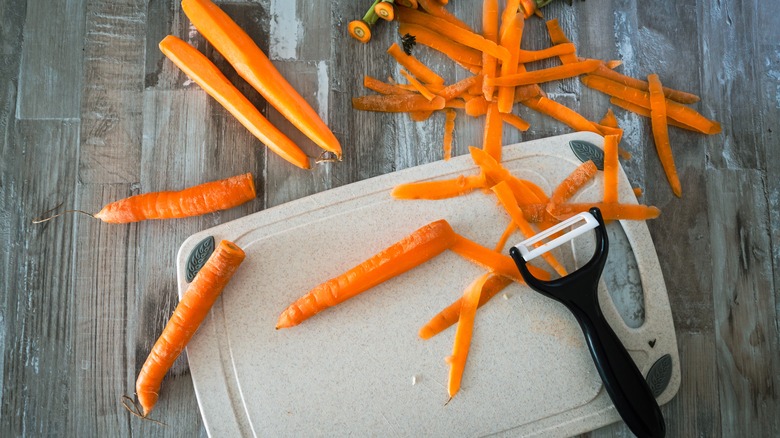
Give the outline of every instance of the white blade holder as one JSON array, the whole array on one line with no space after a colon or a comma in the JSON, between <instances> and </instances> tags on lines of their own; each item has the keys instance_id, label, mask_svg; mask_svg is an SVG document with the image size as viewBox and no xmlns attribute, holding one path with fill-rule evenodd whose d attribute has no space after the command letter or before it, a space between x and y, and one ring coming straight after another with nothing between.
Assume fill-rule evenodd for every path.
<instances>
[{"instance_id":1,"label":"white blade holder","mask_svg":"<svg viewBox=\"0 0 780 438\"><path fill-rule=\"evenodd\" d=\"M525 261L529 261L585 233L598 227L599 223L595 217L589 212L583 212L563 221L558 224L543 231L521 242L515 246L520 252ZM568 232L535 248L536 244L543 241L553 235L571 226L577 226Z\"/></svg>"}]
</instances>

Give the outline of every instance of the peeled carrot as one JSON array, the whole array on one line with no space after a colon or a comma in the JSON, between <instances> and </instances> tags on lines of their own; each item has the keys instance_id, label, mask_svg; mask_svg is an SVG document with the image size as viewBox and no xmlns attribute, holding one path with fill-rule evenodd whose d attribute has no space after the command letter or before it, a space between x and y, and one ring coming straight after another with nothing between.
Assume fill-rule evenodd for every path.
<instances>
[{"instance_id":1,"label":"peeled carrot","mask_svg":"<svg viewBox=\"0 0 780 438\"><path fill-rule=\"evenodd\" d=\"M445 124L444 128L443 149L443 159L448 160L451 158L452 144L456 113L454 109L447 108L443 111L445 111Z\"/></svg>"},{"instance_id":2,"label":"peeled carrot","mask_svg":"<svg viewBox=\"0 0 780 438\"><path fill-rule=\"evenodd\" d=\"M501 162L502 148L503 122L496 103L491 103L488 107L487 114L485 120L485 126L483 136L483 150L488 154L494 158L497 162Z\"/></svg>"},{"instance_id":3,"label":"peeled carrot","mask_svg":"<svg viewBox=\"0 0 780 438\"><path fill-rule=\"evenodd\" d=\"M520 50L518 54L518 63L528 63L560 56L563 55L574 54L576 50L574 43L563 43L561 44L555 45L545 49L532 51L528 50Z\"/></svg>"},{"instance_id":4,"label":"peeled carrot","mask_svg":"<svg viewBox=\"0 0 780 438\"><path fill-rule=\"evenodd\" d=\"M451 59L464 65L481 65L481 54L479 51L455 42L450 39L430 30L423 26L412 24L403 23L399 25L398 31L400 35L410 34L415 36L417 43L427 46L442 53Z\"/></svg>"},{"instance_id":5,"label":"peeled carrot","mask_svg":"<svg viewBox=\"0 0 780 438\"><path fill-rule=\"evenodd\" d=\"M539 112L554 118L570 127L576 131L585 131L601 133L593 124L584 117L575 111L553 100L542 96L521 102L522 104Z\"/></svg>"},{"instance_id":6,"label":"peeled carrot","mask_svg":"<svg viewBox=\"0 0 780 438\"><path fill-rule=\"evenodd\" d=\"M511 113L507 113L505 114L500 114L503 122L507 123L513 126L517 129L521 131L526 131L530 128L530 124L526 121L519 117Z\"/></svg>"},{"instance_id":7,"label":"peeled carrot","mask_svg":"<svg viewBox=\"0 0 780 438\"><path fill-rule=\"evenodd\" d=\"M443 78L434 72L412 55L407 55L396 42L394 43L388 48L387 53L391 55L400 65L404 67L421 81L427 84L442 84L445 82Z\"/></svg>"},{"instance_id":8,"label":"peeled carrot","mask_svg":"<svg viewBox=\"0 0 780 438\"><path fill-rule=\"evenodd\" d=\"M434 0L417 0L419 6L429 14L447 21L457 26L469 31L473 31L469 26L447 10L443 5L439 4Z\"/></svg>"},{"instance_id":9,"label":"peeled carrot","mask_svg":"<svg viewBox=\"0 0 780 438\"><path fill-rule=\"evenodd\" d=\"M501 77L510 76L516 73L519 67L524 72L524 66L518 67L518 56L524 25L524 17L520 14L515 14L511 22L507 25L507 29L500 37L500 42L501 46L507 48L510 55L509 59L504 61L501 66L500 71ZM497 100L499 113L510 113L514 104L515 90L512 86L500 86L498 89L498 95Z\"/></svg>"},{"instance_id":10,"label":"peeled carrot","mask_svg":"<svg viewBox=\"0 0 780 438\"><path fill-rule=\"evenodd\" d=\"M110 203L92 216L108 223L130 223L150 219L166 219L196 216L227 209L246 203L256 197L254 181L251 172L221 180L206 183L175 192L171 191L157 192L141 194Z\"/></svg>"},{"instance_id":11,"label":"peeled carrot","mask_svg":"<svg viewBox=\"0 0 780 438\"><path fill-rule=\"evenodd\" d=\"M666 100L663 93L661 82L656 74L650 74L648 78L650 98L651 114L651 125L655 144L658 155L667 178L675 195L681 198L681 186L670 145L666 120Z\"/></svg>"},{"instance_id":12,"label":"peeled carrot","mask_svg":"<svg viewBox=\"0 0 780 438\"><path fill-rule=\"evenodd\" d=\"M405 272L433 258L453 245L457 236L445 219L428 224L344 273L319 285L290 305L280 316L276 326L277 329L292 327L300 323L323 310L343 302L381 283Z\"/></svg>"},{"instance_id":13,"label":"peeled carrot","mask_svg":"<svg viewBox=\"0 0 780 438\"><path fill-rule=\"evenodd\" d=\"M587 60L539 70L505 75L492 79L488 79L488 83L498 87L508 87L541 83L570 78L594 71L601 63L601 60Z\"/></svg>"},{"instance_id":14,"label":"peeled carrot","mask_svg":"<svg viewBox=\"0 0 780 438\"><path fill-rule=\"evenodd\" d=\"M603 148L604 156L603 186L603 203L614 203L618 201L618 156L617 149L618 141L617 136L611 135L604 136L604 144Z\"/></svg>"},{"instance_id":15,"label":"peeled carrot","mask_svg":"<svg viewBox=\"0 0 780 438\"><path fill-rule=\"evenodd\" d=\"M418 334L421 339L429 339L448 328L457 322L461 312L462 300L462 296L455 301L432 318L420 329ZM481 307L510 284L512 283L512 279L498 275L489 275L489 277L483 285L480 296L478 307Z\"/></svg>"},{"instance_id":16,"label":"peeled carrot","mask_svg":"<svg viewBox=\"0 0 780 438\"><path fill-rule=\"evenodd\" d=\"M402 68L401 73L418 92L430 102L437 96L429 90L413 76Z\"/></svg>"},{"instance_id":17,"label":"peeled carrot","mask_svg":"<svg viewBox=\"0 0 780 438\"><path fill-rule=\"evenodd\" d=\"M352 98L352 105L354 109L368 111L391 112L402 112L425 111L439 110L444 108L445 102L443 98L436 96L433 100L429 101L421 95L380 95L364 96Z\"/></svg>"},{"instance_id":18,"label":"peeled carrot","mask_svg":"<svg viewBox=\"0 0 780 438\"><path fill-rule=\"evenodd\" d=\"M589 181L595 176L598 170L592 159L587 161L579 166L570 174L557 186L549 200L549 204L562 204L567 201Z\"/></svg>"},{"instance_id":19,"label":"peeled carrot","mask_svg":"<svg viewBox=\"0 0 780 438\"><path fill-rule=\"evenodd\" d=\"M475 188L485 188L485 179L480 175L467 176L461 175L456 178L436 181L427 181L411 183L399 184L392 190L391 195L397 199L423 199L432 200L445 199L463 195L472 192Z\"/></svg>"},{"instance_id":20,"label":"peeled carrot","mask_svg":"<svg viewBox=\"0 0 780 438\"><path fill-rule=\"evenodd\" d=\"M209 0L182 0L182 9L198 30L235 69L239 75L252 85L264 98L298 129L320 147L335 154L340 158L342 153L341 147L337 139L311 106L284 78L254 41L227 15L219 7Z\"/></svg>"},{"instance_id":21,"label":"peeled carrot","mask_svg":"<svg viewBox=\"0 0 780 438\"><path fill-rule=\"evenodd\" d=\"M423 26L455 42L490 55L505 62L509 61L509 51L504 47L500 46L493 41L486 39L480 35L469 30L466 30L446 20L412 9L405 8L398 11L398 20L402 23L418 25Z\"/></svg>"},{"instance_id":22,"label":"peeled carrot","mask_svg":"<svg viewBox=\"0 0 780 438\"><path fill-rule=\"evenodd\" d=\"M246 256L244 251L233 243L222 240L192 282L177 306L162 333L155 343L137 378L136 385L136 393L145 418L157 403L159 390L164 377L203 321L233 275Z\"/></svg>"},{"instance_id":23,"label":"peeled carrot","mask_svg":"<svg viewBox=\"0 0 780 438\"><path fill-rule=\"evenodd\" d=\"M491 42L498 43L498 0L483 0L483 14L482 18L483 32L483 37ZM496 58L487 53L483 52L482 57L482 61L483 73L485 77L495 77L497 69L497 62ZM483 82L482 90L486 100L491 101L493 100L494 87L490 86Z\"/></svg>"},{"instance_id":24,"label":"peeled carrot","mask_svg":"<svg viewBox=\"0 0 780 438\"><path fill-rule=\"evenodd\" d=\"M646 108L650 108L650 94L639 89L627 86L622 84L602 77L590 74L583 77L582 80L585 85L609 95ZM715 134L721 132L720 124L712 120L706 118L696 111L666 98L666 104L667 116L704 134Z\"/></svg>"},{"instance_id":25,"label":"peeled carrot","mask_svg":"<svg viewBox=\"0 0 780 438\"><path fill-rule=\"evenodd\" d=\"M622 84L629 87L636 88L643 91L649 91L649 87L648 82L618 73L606 66L602 66L593 72L594 75L606 78ZM663 94L669 99L679 103L688 104L696 103L700 100L699 96L689 93L665 87L663 87Z\"/></svg>"},{"instance_id":26,"label":"peeled carrot","mask_svg":"<svg viewBox=\"0 0 780 438\"><path fill-rule=\"evenodd\" d=\"M270 149L286 160L303 169L310 169L309 157L291 140L265 118L249 100L234 86L208 58L196 49L177 37L169 35L159 43L159 49L187 75L234 116L237 120Z\"/></svg>"},{"instance_id":27,"label":"peeled carrot","mask_svg":"<svg viewBox=\"0 0 780 438\"><path fill-rule=\"evenodd\" d=\"M462 304L453 345L452 355L448 359L450 369L448 383L448 395L453 398L460 388L461 382L467 359L472 337L474 321L482 289L490 274L484 274L469 285L466 290L461 300Z\"/></svg>"},{"instance_id":28,"label":"peeled carrot","mask_svg":"<svg viewBox=\"0 0 780 438\"><path fill-rule=\"evenodd\" d=\"M601 211L602 215L605 220L645 220L657 218L660 214L660 210L656 207L643 205L612 203L568 203L564 204L549 205L546 210L561 221L579 213L587 211L592 207L598 207Z\"/></svg>"}]
</instances>

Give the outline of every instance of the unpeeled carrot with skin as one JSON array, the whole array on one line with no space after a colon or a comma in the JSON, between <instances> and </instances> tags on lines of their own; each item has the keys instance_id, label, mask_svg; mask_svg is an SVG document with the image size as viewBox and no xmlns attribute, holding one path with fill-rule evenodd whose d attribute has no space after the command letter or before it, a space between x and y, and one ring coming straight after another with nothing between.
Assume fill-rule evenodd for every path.
<instances>
[{"instance_id":1,"label":"unpeeled carrot with skin","mask_svg":"<svg viewBox=\"0 0 780 438\"><path fill-rule=\"evenodd\" d=\"M455 123L456 113L454 109L447 108L443 111L445 111L445 124L444 128L443 149L443 158L445 161L450 159L451 157L453 134Z\"/></svg>"},{"instance_id":2,"label":"unpeeled carrot with skin","mask_svg":"<svg viewBox=\"0 0 780 438\"><path fill-rule=\"evenodd\" d=\"M218 211L232 208L250 201L256 197L255 187L252 174L249 173L202 184L179 191L166 191L141 194L110 203L92 216L107 223L129 223L152 219L167 219L197 216Z\"/></svg>"},{"instance_id":3,"label":"unpeeled carrot with skin","mask_svg":"<svg viewBox=\"0 0 780 438\"><path fill-rule=\"evenodd\" d=\"M291 304L279 317L276 329L287 328L297 325L321 311L345 301L381 283L405 272L435 257L453 245L458 237L444 219L426 225L344 273L317 286Z\"/></svg>"},{"instance_id":4,"label":"unpeeled carrot with skin","mask_svg":"<svg viewBox=\"0 0 780 438\"><path fill-rule=\"evenodd\" d=\"M481 65L481 52L465 46L432 31L423 26L412 24L403 23L399 25L398 31L400 35L410 34L416 37L416 43L427 46L442 53L454 61L458 62L465 66ZM470 66L467 70L471 71Z\"/></svg>"},{"instance_id":5,"label":"unpeeled carrot with skin","mask_svg":"<svg viewBox=\"0 0 780 438\"><path fill-rule=\"evenodd\" d=\"M667 178L674 193L677 197L681 197L681 186L670 145L666 120L666 100L664 96L661 83L657 74L650 74L648 78L650 98L651 116L651 126L655 144L658 155Z\"/></svg>"},{"instance_id":6,"label":"unpeeled carrot with skin","mask_svg":"<svg viewBox=\"0 0 780 438\"><path fill-rule=\"evenodd\" d=\"M494 86L501 87L510 87L542 83L569 78L594 71L600 64L601 60L588 60L539 70L505 75L496 78L488 79L488 82Z\"/></svg>"},{"instance_id":7,"label":"unpeeled carrot with skin","mask_svg":"<svg viewBox=\"0 0 780 438\"><path fill-rule=\"evenodd\" d=\"M444 79L412 55L407 55L396 42L394 43L388 48L387 53L391 55L399 64L405 68L421 81L427 84L444 84Z\"/></svg>"},{"instance_id":8,"label":"unpeeled carrot with skin","mask_svg":"<svg viewBox=\"0 0 780 438\"><path fill-rule=\"evenodd\" d=\"M471 342L475 317L482 289L490 274L484 274L469 285L462 297L461 302L462 303L453 345L452 355L447 360L450 366L448 385L448 393L450 397L454 397L459 390L468 355Z\"/></svg>"},{"instance_id":9,"label":"unpeeled carrot with skin","mask_svg":"<svg viewBox=\"0 0 780 438\"><path fill-rule=\"evenodd\" d=\"M445 105L445 100L438 96L430 101L420 95L414 94L412 95L380 95L364 96L352 98L352 105L354 109L368 111L391 112L433 111L443 109Z\"/></svg>"},{"instance_id":10,"label":"unpeeled carrot with skin","mask_svg":"<svg viewBox=\"0 0 780 438\"><path fill-rule=\"evenodd\" d=\"M461 175L453 179L434 181L428 181L400 184L394 187L390 194L397 199L418 199L435 200L451 198L467 194L478 188L485 188L485 181L483 175L473 175L469 176Z\"/></svg>"},{"instance_id":11,"label":"unpeeled carrot with skin","mask_svg":"<svg viewBox=\"0 0 780 438\"><path fill-rule=\"evenodd\" d=\"M429 90L413 76L402 68L401 73L418 92L430 102L437 96Z\"/></svg>"},{"instance_id":12,"label":"unpeeled carrot with skin","mask_svg":"<svg viewBox=\"0 0 780 438\"><path fill-rule=\"evenodd\" d=\"M617 136L611 135L604 136L604 144L603 148L604 156L603 186L603 203L614 203L618 201L618 154L617 149L618 141Z\"/></svg>"},{"instance_id":13,"label":"unpeeled carrot with skin","mask_svg":"<svg viewBox=\"0 0 780 438\"><path fill-rule=\"evenodd\" d=\"M494 43L498 43L498 0L483 0L483 37L488 40ZM484 77L490 78L495 77L497 69L497 59L484 51L482 57L482 66ZM482 91L486 100L492 101L493 98L494 88L483 81Z\"/></svg>"},{"instance_id":14,"label":"unpeeled carrot with skin","mask_svg":"<svg viewBox=\"0 0 780 438\"><path fill-rule=\"evenodd\" d=\"M245 127L256 137L271 150L289 162L303 169L310 169L309 157L290 139L264 117L260 112L222 73L208 58L196 49L177 37L169 35L159 43L160 50L180 69L226 109Z\"/></svg>"},{"instance_id":15,"label":"unpeeled carrot with skin","mask_svg":"<svg viewBox=\"0 0 780 438\"><path fill-rule=\"evenodd\" d=\"M509 59L501 64L500 73L501 77L511 76L516 73L518 69L525 70L524 66L522 67L518 66L518 54L524 27L524 17L520 14L515 14L514 17L504 33L501 36L500 40L501 46L506 47L510 55ZM499 113L507 113L511 112L515 96L515 88L512 86L500 86L498 89L498 95L497 100Z\"/></svg>"},{"instance_id":16,"label":"unpeeled carrot with skin","mask_svg":"<svg viewBox=\"0 0 780 438\"><path fill-rule=\"evenodd\" d=\"M339 142L317 113L280 73L257 45L229 16L210 0L182 0L182 9L195 27L235 69L239 75L249 83L275 108L298 129L324 150L333 152L339 159L343 153Z\"/></svg>"},{"instance_id":17,"label":"unpeeled carrot with skin","mask_svg":"<svg viewBox=\"0 0 780 438\"><path fill-rule=\"evenodd\" d=\"M501 46L491 41L472 31L464 29L446 20L408 8L399 8L398 17L399 22L409 24L413 24L426 27L432 31L438 33L447 38L455 42L490 55L505 62L508 62L510 54L507 48Z\"/></svg>"},{"instance_id":18,"label":"unpeeled carrot with skin","mask_svg":"<svg viewBox=\"0 0 780 438\"><path fill-rule=\"evenodd\" d=\"M592 160L589 160L579 166L558 185L549 199L549 203L553 205L565 203L589 181L597 174L598 170L596 166Z\"/></svg>"},{"instance_id":19,"label":"unpeeled carrot with skin","mask_svg":"<svg viewBox=\"0 0 780 438\"><path fill-rule=\"evenodd\" d=\"M245 257L244 251L233 243L222 240L186 290L160 336L155 343L136 380L136 393L145 417L149 415L156 403L163 378L199 327Z\"/></svg>"}]
</instances>

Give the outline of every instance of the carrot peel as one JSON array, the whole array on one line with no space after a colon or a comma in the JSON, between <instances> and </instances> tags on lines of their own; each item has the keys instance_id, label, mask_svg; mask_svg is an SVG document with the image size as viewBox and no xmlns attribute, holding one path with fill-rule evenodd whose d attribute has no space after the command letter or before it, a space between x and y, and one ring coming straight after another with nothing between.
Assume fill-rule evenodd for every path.
<instances>
[{"instance_id":1,"label":"carrot peel","mask_svg":"<svg viewBox=\"0 0 780 438\"><path fill-rule=\"evenodd\" d=\"M473 330L473 326L478 305L483 287L490 274L484 274L469 285L464 294L462 300L461 309L454 341L452 355L449 361L450 369L448 384L448 393L451 398L459 391L464 370L470 346Z\"/></svg>"}]
</instances>

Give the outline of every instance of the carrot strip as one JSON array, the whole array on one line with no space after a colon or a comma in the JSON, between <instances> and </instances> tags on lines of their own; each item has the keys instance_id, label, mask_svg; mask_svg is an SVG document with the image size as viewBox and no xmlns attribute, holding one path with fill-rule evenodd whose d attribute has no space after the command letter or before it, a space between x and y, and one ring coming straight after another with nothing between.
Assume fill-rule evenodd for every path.
<instances>
[{"instance_id":1,"label":"carrot strip","mask_svg":"<svg viewBox=\"0 0 780 438\"><path fill-rule=\"evenodd\" d=\"M617 119L614 113L609 107L605 115L599 122L599 124L605 126L613 128L619 128Z\"/></svg>"},{"instance_id":2,"label":"carrot strip","mask_svg":"<svg viewBox=\"0 0 780 438\"><path fill-rule=\"evenodd\" d=\"M233 243L222 240L187 289L153 347L140 371L136 381L136 393L145 418L157 403L160 387L165 375L199 327L245 257L244 251Z\"/></svg>"},{"instance_id":3,"label":"carrot strip","mask_svg":"<svg viewBox=\"0 0 780 438\"><path fill-rule=\"evenodd\" d=\"M539 112L547 115L567 125L576 131L587 131L602 134L591 122L575 111L551 99L542 96L535 99L529 99L520 103Z\"/></svg>"},{"instance_id":4,"label":"carrot strip","mask_svg":"<svg viewBox=\"0 0 780 438\"><path fill-rule=\"evenodd\" d=\"M604 137L604 144L603 148L604 156L603 186L604 186L603 203L613 203L618 202L618 158L617 147L618 141L616 136L612 135L608 135Z\"/></svg>"},{"instance_id":5,"label":"carrot strip","mask_svg":"<svg viewBox=\"0 0 780 438\"><path fill-rule=\"evenodd\" d=\"M510 220L507 226L498 241L494 249L495 251L499 252L503 252L505 246L509 238L512 234L517 228L516 224Z\"/></svg>"},{"instance_id":6,"label":"carrot strip","mask_svg":"<svg viewBox=\"0 0 780 438\"><path fill-rule=\"evenodd\" d=\"M364 81L363 83L364 87L376 92L387 95L399 94L413 94L414 92L403 88L393 84L389 84L369 76L364 76Z\"/></svg>"},{"instance_id":7,"label":"carrot strip","mask_svg":"<svg viewBox=\"0 0 780 438\"><path fill-rule=\"evenodd\" d=\"M518 11L520 0L507 0L503 11L501 15L501 20L498 33L498 37L499 41L503 38L509 27L512 23Z\"/></svg>"},{"instance_id":8,"label":"carrot strip","mask_svg":"<svg viewBox=\"0 0 780 438\"><path fill-rule=\"evenodd\" d=\"M651 114L651 125L655 144L658 155L665 173L673 192L677 197L681 197L681 186L674 161L668 135L668 129L666 121L666 100L663 93L661 83L657 74L650 74L648 78L650 98Z\"/></svg>"},{"instance_id":9,"label":"carrot strip","mask_svg":"<svg viewBox=\"0 0 780 438\"><path fill-rule=\"evenodd\" d=\"M587 86L602 92L608 95L622 99L629 102L646 108L650 108L650 95L648 92L626 86L617 82L598 76L592 75L587 75L582 78L583 83ZM707 134L715 134L721 132L720 124L706 118L696 111L690 108L673 101L666 99L666 104L667 116L673 119L691 127L696 131Z\"/></svg>"},{"instance_id":10,"label":"carrot strip","mask_svg":"<svg viewBox=\"0 0 780 438\"><path fill-rule=\"evenodd\" d=\"M481 53L474 49L455 42L450 39L432 31L423 26L412 24L403 23L399 25L398 33L402 35L409 34L415 36L417 43L427 46L442 53L455 61L467 66L481 65ZM471 72L471 67L466 68Z\"/></svg>"},{"instance_id":11,"label":"carrot strip","mask_svg":"<svg viewBox=\"0 0 780 438\"><path fill-rule=\"evenodd\" d=\"M509 61L510 52L507 49L489 40L474 32L458 26L444 19L424 13L414 9L404 8L399 8L398 15L399 22L409 24L424 26L432 31L440 34L444 37L448 38L455 42L490 55L505 62Z\"/></svg>"},{"instance_id":12,"label":"carrot strip","mask_svg":"<svg viewBox=\"0 0 780 438\"><path fill-rule=\"evenodd\" d=\"M436 181L429 181L400 184L394 187L390 195L397 199L419 199L434 200L445 199L460 196L469 193L475 189L485 187L485 179L480 175L467 176L461 175L456 178Z\"/></svg>"},{"instance_id":13,"label":"carrot strip","mask_svg":"<svg viewBox=\"0 0 780 438\"><path fill-rule=\"evenodd\" d=\"M632 103L616 97L610 97L610 103L644 117L650 118L650 109ZM697 131L697 129L685 124L672 119L667 116L667 124L673 126L684 129L693 131Z\"/></svg>"},{"instance_id":14,"label":"carrot strip","mask_svg":"<svg viewBox=\"0 0 780 438\"><path fill-rule=\"evenodd\" d=\"M533 237L536 233L530 223L525 220L523 212L519 207L516 199L507 183L502 181L491 188L498 198L500 202L512 220L517 226L521 233L527 238ZM541 256L559 275L563 276L567 275L567 271L554 256L551 252L545 252Z\"/></svg>"},{"instance_id":15,"label":"carrot strip","mask_svg":"<svg viewBox=\"0 0 780 438\"><path fill-rule=\"evenodd\" d=\"M468 25L459 19L440 4L436 4L435 0L417 0L420 7L432 16L437 17L468 31L473 31Z\"/></svg>"},{"instance_id":16,"label":"carrot strip","mask_svg":"<svg viewBox=\"0 0 780 438\"><path fill-rule=\"evenodd\" d=\"M420 329L418 335L423 339L429 339L448 328L457 322L461 312L462 301L462 297L459 298L432 318ZM512 279L498 275L490 275L482 287L478 307L481 307L510 284L512 283Z\"/></svg>"},{"instance_id":17,"label":"carrot strip","mask_svg":"<svg viewBox=\"0 0 780 438\"><path fill-rule=\"evenodd\" d=\"M290 139L264 117L260 112L221 72L208 58L196 49L177 37L169 35L159 43L160 50L180 69L226 109L245 127L256 137L275 153L291 163L303 169L310 169L309 157Z\"/></svg>"},{"instance_id":18,"label":"carrot strip","mask_svg":"<svg viewBox=\"0 0 780 438\"><path fill-rule=\"evenodd\" d=\"M500 40L501 46L506 47L510 55L509 59L504 61L501 65L500 73L502 77L510 76L514 74L518 71L518 54L524 27L524 17L520 14L515 14L512 22L508 25L506 30L501 36ZM502 113L510 113L514 103L515 89L511 86L500 86L498 89L498 110ZM523 71L525 67L521 67Z\"/></svg>"},{"instance_id":19,"label":"carrot strip","mask_svg":"<svg viewBox=\"0 0 780 438\"><path fill-rule=\"evenodd\" d=\"M277 323L277 329L295 326L321 311L345 301L381 283L405 272L431 259L453 245L458 236L444 219L428 224L344 273L319 285L293 303L281 314Z\"/></svg>"},{"instance_id":20,"label":"carrot strip","mask_svg":"<svg viewBox=\"0 0 780 438\"><path fill-rule=\"evenodd\" d=\"M430 84L444 84L444 79L412 55L407 55L396 42L394 43L388 48L387 53L391 55L399 64L405 68L421 81Z\"/></svg>"},{"instance_id":21,"label":"carrot strip","mask_svg":"<svg viewBox=\"0 0 780 438\"><path fill-rule=\"evenodd\" d=\"M275 108L298 129L324 150L332 152L340 158L342 153L341 147L337 139L316 112L279 72L264 53L245 32L216 5L209 0L182 0L182 8L187 16L198 30L212 45L235 69L239 75L249 83Z\"/></svg>"},{"instance_id":22,"label":"carrot strip","mask_svg":"<svg viewBox=\"0 0 780 438\"><path fill-rule=\"evenodd\" d=\"M604 64L608 69L612 70L618 67L623 64L623 60L609 60L604 63Z\"/></svg>"},{"instance_id":23,"label":"carrot strip","mask_svg":"<svg viewBox=\"0 0 780 438\"><path fill-rule=\"evenodd\" d=\"M569 203L565 204L557 204L548 206L547 211L560 220L566 219L572 216L588 210L592 207L598 207L601 211L602 215L605 220L641 220L656 219L660 214L660 210L656 207L643 205L612 203L608 204L604 203Z\"/></svg>"},{"instance_id":24,"label":"carrot strip","mask_svg":"<svg viewBox=\"0 0 780 438\"><path fill-rule=\"evenodd\" d=\"M579 166L570 174L557 186L549 200L549 204L562 204L567 201L589 181L595 176L598 170L592 159Z\"/></svg>"},{"instance_id":25,"label":"carrot strip","mask_svg":"<svg viewBox=\"0 0 780 438\"><path fill-rule=\"evenodd\" d=\"M546 24L551 41L553 45L572 43L565 35L560 26L557 19L547 20ZM570 64L578 61L576 54L572 53L559 55L559 59L564 64Z\"/></svg>"},{"instance_id":26,"label":"carrot strip","mask_svg":"<svg viewBox=\"0 0 780 438\"><path fill-rule=\"evenodd\" d=\"M454 109L447 108L443 111L445 111L445 124L444 128L443 149L443 158L445 161L450 159L451 157L453 134L453 129L454 131L456 113Z\"/></svg>"},{"instance_id":27,"label":"carrot strip","mask_svg":"<svg viewBox=\"0 0 780 438\"><path fill-rule=\"evenodd\" d=\"M602 136L610 135L614 135L618 137L618 144L621 140L623 135L623 130L619 128L615 128L603 125L591 121L592 126L602 134ZM630 159L630 153L623 151L619 148L618 152L624 157L627 153Z\"/></svg>"},{"instance_id":28,"label":"carrot strip","mask_svg":"<svg viewBox=\"0 0 780 438\"><path fill-rule=\"evenodd\" d=\"M430 118L430 117L433 113L433 111L413 111L409 113L411 120L412 120L416 122L421 122L426 120Z\"/></svg>"},{"instance_id":29,"label":"carrot strip","mask_svg":"<svg viewBox=\"0 0 780 438\"><path fill-rule=\"evenodd\" d=\"M437 93L441 92L444 88L444 86L439 84L426 84L422 86L424 86L426 90L431 91L429 92ZM411 84L397 84L398 87L408 91L418 93L420 92L419 87L420 85L416 86Z\"/></svg>"},{"instance_id":30,"label":"carrot strip","mask_svg":"<svg viewBox=\"0 0 780 438\"><path fill-rule=\"evenodd\" d=\"M464 93L471 87L475 84L482 80L482 75L475 75L467 78L445 87L440 91L436 93L447 101L451 101L450 100L460 96Z\"/></svg>"},{"instance_id":31,"label":"carrot strip","mask_svg":"<svg viewBox=\"0 0 780 438\"><path fill-rule=\"evenodd\" d=\"M474 117L478 117L486 114L488 109L489 103L483 96L479 96L471 99L467 101L464 108L467 115Z\"/></svg>"},{"instance_id":32,"label":"carrot strip","mask_svg":"<svg viewBox=\"0 0 780 438\"><path fill-rule=\"evenodd\" d=\"M467 101L465 107L466 114L475 117L486 115L489 103L484 96L478 96ZM532 85L528 86L524 86L516 87L514 103L516 103L544 96L544 92L536 85ZM511 114L509 113L501 113L504 114Z\"/></svg>"},{"instance_id":33,"label":"carrot strip","mask_svg":"<svg viewBox=\"0 0 780 438\"><path fill-rule=\"evenodd\" d=\"M606 78L614 81L626 86L644 91L649 91L649 87L648 82L643 80L624 75L609 68L605 65L597 69L593 73L594 75ZM663 87L663 94L669 99L679 103L688 104L696 103L700 100L699 96L689 93L669 88Z\"/></svg>"},{"instance_id":34,"label":"carrot strip","mask_svg":"<svg viewBox=\"0 0 780 438\"><path fill-rule=\"evenodd\" d=\"M252 174L248 173L221 180L209 182L178 191L169 191L155 192L136 195L108 204L92 216L107 223L130 223L150 219L164 219L190 217L232 208L250 201L256 197L255 187Z\"/></svg>"},{"instance_id":35,"label":"carrot strip","mask_svg":"<svg viewBox=\"0 0 780 438\"><path fill-rule=\"evenodd\" d=\"M525 284L516 266L510 257L497 252L483 246L461 235L457 235L456 239L450 248L454 252L469 261L483 267L496 274L513 279L514 281ZM550 274L542 268L528 266L533 274L541 279L550 279Z\"/></svg>"},{"instance_id":36,"label":"carrot strip","mask_svg":"<svg viewBox=\"0 0 780 438\"><path fill-rule=\"evenodd\" d=\"M488 183L492 186L502 181L506 181L512 189L515 196L521 205L529 203L547 202L548 198L542 189L530 181L520 179L514 176L493 157L483 150L470 146L469 151L476 165L480 167Z\"/></svg>"},{"instance_id":37,"label":"carrot strip","mask_svg":"<svg viewBox=\"0 0 780 438\"><path fill-rule=\"evenodd\" d=\"M400 72L418 92L430 102L437 96L429 90L413 76L405 70L403 68Z\"/></svg>"},{"instance_id":38,"label":"carrot strip","mask_svg":"<svg viewBox=\"0 0 780 438\"><path fill-rule=\"evenodd\" d=\"M363 96L352 98L352 105L354 109L367 111L396 112L430 111L443 109L445 104L444 99L437 96L433 100L429 101L421 95L373 95L371 96Z\"/></svg>"},{"instance_id":39,"label":"carrot strip","mask_svg":"<svg viewBox=\"0 0 780 438\"><path fill-rule=\"evenodd\" d=\"M507 113L505 114L500 114L503 122L507 123L513 126L517 129L521 131L526 131L530 128L530 124L526 121L519 117L511 113Z\"/></svg>"},{"instance_id":40,"label":"carrot strip","mask_svg":"<svg viewBox=\"0 0 780 438\"><path fill-rule=\"evenodd\" d=\"M448 393L450 397L454 397L459 390L469 351L473 332L473 327L477 309L483 287L490 274L484 274L469 285L463 295L461 300L462 304L459 318L453 345L452 355L447 359L450 366L448 382Z\"/></svg>"},{"instance_id":41,"label":"carrot strip","mask_svg":"<svg viewBox=\"0 0 780 438\"><path fill-rule=\"evenodd\" d=\"M520 50L518 56L518 60L521 64L533 62L560 56L563 55L574 54L576 49L575 45L572 43L564 43L555 45L545 49L532 51L530 50Z\"/></svg>"},{"instance_id":42,"label":"carrot strip","mask_svg":"<svg viewBox=\"0 0 780 438\"><path fill-rule=\"evenodd\" d=\"M488 154L494 158L497 162L501 162L502 146L502 140L503 128L501 115L499 112L497 103L491 103L488 107L487 114L485 120L485 125L483 137L483 150Z\"/></svg>"},{"instance_id":43,"label":"carrot strip","mask_svg":"<svg viewBox=\"0 0 780 438\"><path fill-rule=\"evenodd\" d=\"M482 21L483 27L483 37L491 42L498 43L498 0L483 0L483 17ZM490 78L495 77L497 69L497 62L496 58L483 51L482 58L483 75ZM483 81L482 91L486 100L491 101L493 100L494 87L488 85Z\"/></svg>"},{"instance_id":44,"label":"carrot strip","mask_svg":"<svg viewBox=\"0 0 780 438\"><path fill-rule=\"evenodd\" d=\"M497 78L488 79L488 83L498 87L508 87L535 84L570 78L594 71L601 64L601 60L588 60L577 62L549 68L527 72L513 74L503 75Z\"/></svg>"}]
</instances>

